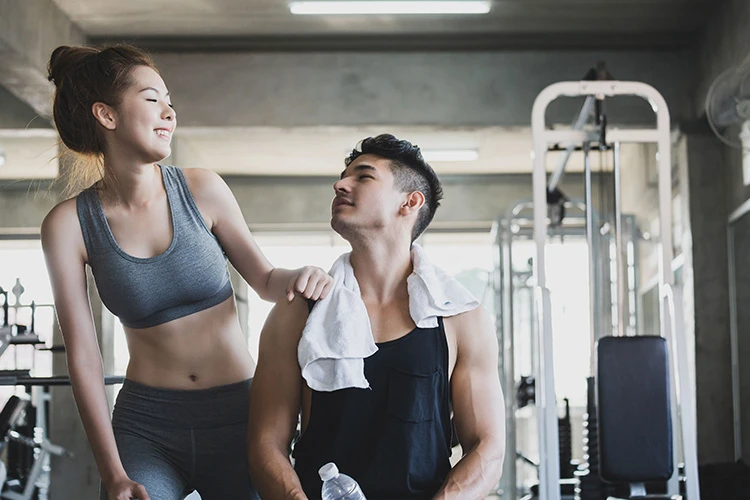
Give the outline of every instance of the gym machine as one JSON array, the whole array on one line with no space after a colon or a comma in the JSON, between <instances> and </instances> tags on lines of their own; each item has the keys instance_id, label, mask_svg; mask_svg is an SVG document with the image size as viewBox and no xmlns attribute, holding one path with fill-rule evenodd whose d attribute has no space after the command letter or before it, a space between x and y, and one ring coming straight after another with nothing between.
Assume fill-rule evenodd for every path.
<instances>
[{"instance_id":1,"label":"gym machine","mask_svg":"<svg viewBox=\"0 0 750 500\"><path fill-rule=\"evenodd\" d=\"M0 358L10 347L14 346L15 369L0 370L0 386L24 387L24 394L10 396L0 413L0 452L6 452L7 467L0 461L0 500L46 500L48 496L50 463L49 456L75 457L69 451L47 440L49 389L53 386L70 386L70 379L66 376L40 377L32 374L35 364L34 352L41 351L64 352L64 346L47 346L37 333L36 314L40 308L55 308L52 304L22 303L22 296L25 290L19 278L9 292L15 297L13 305L9 301L9 293L0 286L0 297L3 301L0 328ZM19 346L29 346L32 350L32 369L18 369L17 350ZM121 384L125 378L121 376L105 376L104 384ZM20 322L20 310L29 309L28 324ZM8 476L3 476L3 469Z\"/></svg>"},{"instance_id":2,"label":"gym machine","mask_svg":"<svg viewBox=\"0 0 750 500\"><path fill-rule=\"evenodd\" d=\"M596 369L589 393L594 396L596 418L598 470L594 471L604 482L626 486L628 491L617 496L631 498L676 498L680 496L679 480L675 465L684 461L685 495L689 500L699 500L694 394L689 383L688 353L684 335L681 287L675 285L671 266L673 258L672 225L671 134L669 113L665 100L653 87L639 82L604 81L583 81L554 83L542 91L535 101L532 112L533 172L533 234L537 249L533 263L536 354L534 374L540 457L538 498L542 500L561 500L558 413L554 382L552 299L547 284L545 248L550 234L550 197L545 160L549 146L553 144L580 144L585 150L595 143L614 151L615 212L613 237L615 244L613 272L617 286L612 290L613 336L605 336L592 318L592 333L599 339L592 354ZM657 145L660 238L659 247L660 336L634 336L626 305L628 294L625 278L623 223L621 204L619 152L622 143L652 143ZM635 129L608 129L604 119L594 131L574 126L572 130L547 129L544 114L550 103L561 96L581 97L603 103L606 98L624 95L637 96L647 100L656 114L657 128ZM591 255L597 247L592 235L601 229L594 223L590 184L586 185L586 233ZM666 496L647 496L646 482L667 480ZM553 185L562 174L563 166L552 175ZM595 300L596 291L592 285L590 293ZM592 299L592 310L597 311L596 302Z\"/></svg>"},{"instance_id":3,"label":"gym machine","mask_svg":"<svg viewBox=\"0 0 750 500\"><path fill-rule=\"evenodd\" d=\"M493 227L495 244L496 324L501 350L500 364L506 408L506 455L503 474L497 493L502 499L534 498L538 486L523 485L523 470L535 469L530 479L536 479L539 465L533 449L526 452L523 443L517 441L518 419L522 418L530 424L538 417L535 406L536 386L533 374L538 347L534 333L534 301L533 258L526 260L533 237L532 200L524 200L513 206ZM595 245L588 245L590 288L596 291L590 296L591 324L587 325L588 331L581 328L580 335L592 334L592 342L598 339L592 332L603 334L612 330L612 318L617 316L612 290L618 285L612 278L611 267L614 257L614 240L612 232L606 229L612 225L601 224L596 213L587 214L585 201L558 196L551 210L548 243L585 245L587 238L587 216L592 218L594 226L603 228L590 236ZM627 249L627 271L624 284L629 296L624 308L629 330L637 330L638 311L635 296L637 288L638 262L636 258L639 235L632 215L623 215L624 245ZM569 410L559 419L560 447L560 472L563 497L573 498L580 473L585 464L571 463L573 446ZM583 152L584 162L590 172L590 152L586 148ZM519 259L515 246L522 243L527 247ZM581 384L581 395L585 387Z\"/></svg>"}]
</instances>

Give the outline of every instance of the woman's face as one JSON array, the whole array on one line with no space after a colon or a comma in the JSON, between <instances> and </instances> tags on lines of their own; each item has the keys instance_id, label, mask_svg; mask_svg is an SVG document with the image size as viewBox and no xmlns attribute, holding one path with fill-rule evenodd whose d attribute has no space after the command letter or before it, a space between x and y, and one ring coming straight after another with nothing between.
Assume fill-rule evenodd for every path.
<instances>
[{"instance_id":1,"label":"woman's face","mask_svg":"<svg viewBox=\"0 0 750 500\"><path fill-rule=\"evenodd\" d=\"M127 151L130 151L145 163L159 162L171 154L171 139L176 127L176 114L171 104L169 93L163 80L155 70L147 66L138 66L132 70L131 77L134 83L122 94L120 104L116 106L116 126L113 139Z\"/></svg>"}]
</instances>

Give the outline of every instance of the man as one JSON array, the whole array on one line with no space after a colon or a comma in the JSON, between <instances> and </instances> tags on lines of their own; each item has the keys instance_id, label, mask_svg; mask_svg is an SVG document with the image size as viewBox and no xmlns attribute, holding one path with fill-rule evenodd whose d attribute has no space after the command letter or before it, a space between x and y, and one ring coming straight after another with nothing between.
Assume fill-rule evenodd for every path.
<instances>
[{"instance_id":1,"label":"man","mask_svg":"<svg viewBox=\"0 0 750 500\"><path fill-rule=\"evenodd\" d=\"M330 392L314 391L302 377L297 350L310 310L304 299L278 303L268 317L261 336L258 362L250 401L249 448L250 474L264 500L320 498L322 484L317 469L329 461L358 481L369 500L384 498L483 498L500 479L504 452L504 409L497 369L498 348L493 323L483 307L440 319L436 328L417 328L410 312L407 279L412 273L412 243L429 225L443 195L439 180L416 146L388 135L363 140L360 151L353 151L339 180L334 185L335 197L332 207L332 228L351 244L350 261L378 350L364 360L364 372L370 388L346 388ZM451 471L451 414L464 455ZM294 469L288 455L301 411L301 436L294 447Z\"/></svg>"}]
</instances>

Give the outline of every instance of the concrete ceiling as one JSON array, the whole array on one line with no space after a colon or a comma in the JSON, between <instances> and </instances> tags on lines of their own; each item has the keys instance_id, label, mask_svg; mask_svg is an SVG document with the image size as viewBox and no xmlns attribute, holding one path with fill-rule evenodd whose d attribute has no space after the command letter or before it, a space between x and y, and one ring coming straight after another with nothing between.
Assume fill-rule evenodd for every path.
<instances>
[{"instance_id":1,"label":"concrete ceiling","mask_svg":"<svg viewBox=\"0 0 750 500\"><path fill-rule=\"evenodd\" d=\"M688 44L705 21L710 2L706 0L494 0L490 14L465 16L295 16L290 14L287 0L129 0L53 0L89 37L96 41L122 38L139 40L141 45L176 50L191 48L196 50L258 47L263 50L276 47L297 50L305 46L344 49L353 46L358 50L368 47L409 46L416 44L419 48L476 47L518 46L563 48L568 47L598 48L615 46L632 47L680 46Z\"/></svg>"},{"instance_id":2,"label":"concrete ceiling","mask_svg":"<svg viewBox=\"0 0 750 500\"><path fill-rule=\"evenodd\" d=\"M55 45L127 38L141 45L176 53L161 56L180 64L183 50L230 50L225 54L193 54L184 58L203 56L215 58L237 54L234 50L282 50L329 49L357 54L364 50L418 48L452 50L523 45L556 51L550 59L504 59L499 62L513 66L486 77L489 94L485 97L483 86L448 85L442 95L465 92L501 103L503 110L512 110L548 83L563 78L560 67L570 64L559 50L579 46L597 50L607 46L653 48L685 45L698 31L709 7L708 0L495 0L490 15L426 17L411 16L327 17L291 16L286 0L79 0L42 0L38 3L0 3L0 19L15 19L0 36L9 48L5 52L23 63L0 83L16 90L13 94L22 99L30 83L41 82L35 99L26 99L38 114L48 116L49 85L42 65ZM183 167L204 167L226 174L259 175L338 175L344 154L361 138L387 131L416 143L425 149L475 148L480 158L470 163L433 162L439 174L530 173L530 133L526 127L477 126L472 128L403 125L370 127L359 124L351 127L292 125L282 129L251 124L210 123L213 128L181 127L177 132L170 161ZM50 129L30 131L0 129L0 147L8 160L0 170L0 178L47 178L56 176L56 133ZM278 110L271 104L283 101L279 86L288 83L287 73L299 81L300 72L279 71L279 59L290 54L255 54L268 57L270 66L259 69L277 72L252 89L261 125L267 122L264 117ZM324 56L336 56L317 85L340 100L350 94L339 92L341 83L353 83L347 73L340 78L344 53ZM355 101L341 106L356 114L362 95L376 103L379 96L355 79ZM191 71L178 73L198 91L195 102L203 102L203 87ZM412 87L407 78L407 85L394 85L399 98L409 94L404 89L430 96L421 86ZM457 79L423 70L433 84ZM19 113L19 118L5 126L27 126L29 113ZM570 170L580 170L582 159L577 154L570 160ZM245 74L230 70L236 90ZM496 88L514 88L521 85L510 98ZM230 94L227 103L245 97L245 87L240 94ZM293 114L316 108L288 106ZM258 66L244 69L250 82ZM556 163L555 153L547 156L551 171ZM37 40L36 32L50 35L42 41ZM417 120L413 123L439 123L434 120ZM472 114L471 124L483 123ZM487 59L484 63L498 65L496 59ZM304 101L318 101L306 93ZM301 65L286 63L289 68L298 69ZM312 74L318 69L301 67ZM371 123L390 123L380 118ZM57 10L56 16L42 14ZM532 56L537 52L517 52Z\"/></svg>"}]
</instances>

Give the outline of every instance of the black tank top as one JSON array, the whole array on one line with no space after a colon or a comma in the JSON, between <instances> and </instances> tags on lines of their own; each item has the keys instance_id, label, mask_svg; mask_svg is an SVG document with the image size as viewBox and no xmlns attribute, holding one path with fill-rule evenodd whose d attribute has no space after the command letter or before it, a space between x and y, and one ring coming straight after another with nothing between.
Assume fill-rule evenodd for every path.
<instances>
[{"instance_id":1,"label":"black tank top","mask_svg":"<svg viewBox=\"0 0 750 500\"><path fill-rule=\"evenodd\" d=\"M321 483L317 470L328 462L334 462L340 471L354 478L360 485L368 500L389 499L425 499L433 497L443 483L451 467L450 385L448 375L448 348L442 317L437 327L426 329L416 328L405 336L395 340L377 344L379 351L364 360L364 373L372 389L349 388L332 392L312 392L311 414L307 428L294 447L295 468L305 492L310 499L321 499Z\"/></svg>"}]
</instances>

